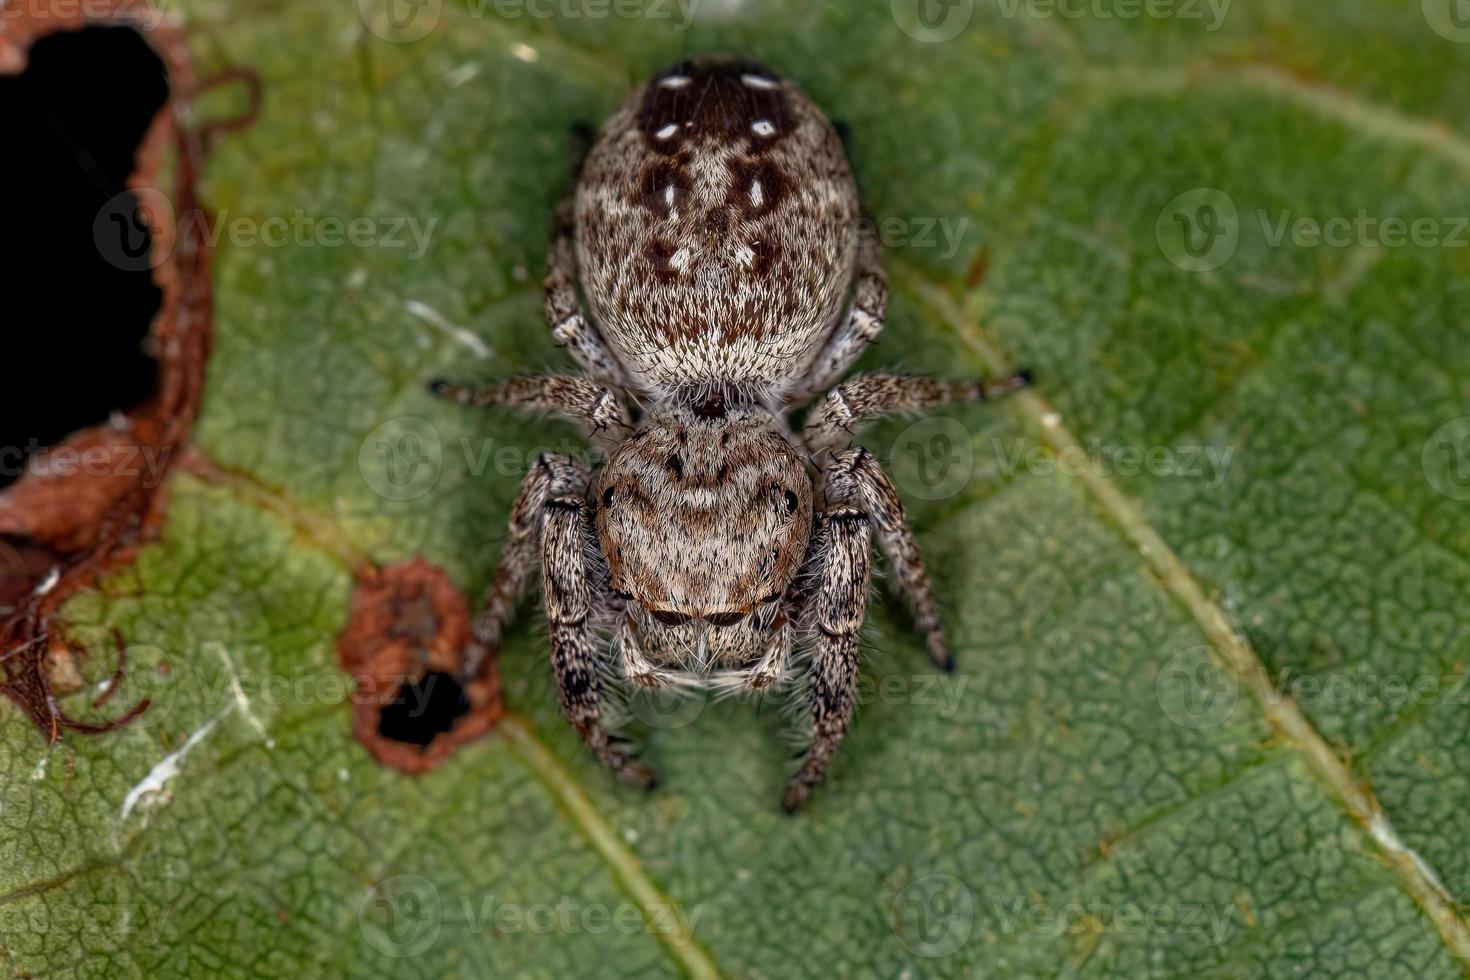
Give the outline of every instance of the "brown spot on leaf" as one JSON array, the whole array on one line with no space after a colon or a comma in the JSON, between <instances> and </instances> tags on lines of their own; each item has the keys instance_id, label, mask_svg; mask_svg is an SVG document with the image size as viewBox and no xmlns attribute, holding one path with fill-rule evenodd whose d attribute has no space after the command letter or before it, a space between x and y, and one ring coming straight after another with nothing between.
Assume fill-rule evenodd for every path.
<instances>
[{"instance_id":1,"label":"brown spot on leaf","mask_svg":"<svg viewBox=\"0 0 1470 980\"><path fill-rule=\"evenodd\" d=\"M346 628L338 639L338 663L355 681L353 735L380 763L410 774L427 773L463 745L490 731L503 713L494 658L484 654L474 666L463 663L466 649L473 649L467 603L445 572L420 557L382 570L368 569L359 573Z\"/></svg>"},{"instance_id":2,"label":"brown spot on leaf","mask_svg":"<svg viewBox=\"0 0 1470 980\"><path fill-rule=\"evenodd\" d=\"M70 719L55 705L52 672L73 661L78 651L66 645L52 622L62 603L112 569L128 562L160 526L166 499L166 479L199 411L212 332L210 217L197 197L197 179L212 136L250 123L259 102L258 79L241 69L197 82L180 25L161 18L143 35L164 64L172 96L153 120L136 154L137 166L127 183L133 191L166 187L175 222L151 221L152 274L163 301L148 339L158 358L158 385L152 396L117 420L83 430L50 449L43 464L33 459L19 479L0 494L0 685L0 691L18 705L52 742L66 729L88 732L107 731L133 718L147 703L131 707L111 723L89 724ZM9 12L0 36L0 72L24 71L31 44L50 33L96 25L139 25L137 0L100 0L86 5L24 5ZM238 120L187 123L193 98L207 89L235 79L248 82L252 107Z\"/></svg>"}]
</instances>

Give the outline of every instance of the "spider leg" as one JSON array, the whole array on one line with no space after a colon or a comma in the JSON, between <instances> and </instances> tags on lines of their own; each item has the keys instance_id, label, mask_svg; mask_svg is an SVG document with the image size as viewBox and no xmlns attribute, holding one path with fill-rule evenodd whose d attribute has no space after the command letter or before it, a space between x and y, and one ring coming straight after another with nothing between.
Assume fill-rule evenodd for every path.
<instances>
[{"instance_id":1,"label":"spider leg","mask_svg":"<svg viewBox=\"0 0 1470 980\"><path fill-rule=\"evenodd\" d=\"M669 673L648 660L638 642L636 626L631 615L626 615L618 633L618 642L621 669L624 676L638 686L647 689L657 689L665 687L671 682Z\"/></svg>"},{"instance_id":2,"label":"spider leg","mask_svg":"<svg viewBox=\"0 0 1470 980\"><path fill-rule=\"evenodd\" d=\"M762 691L776 684L785 674L789 663L792 644L792 634L785 612L778 612L776 620L772 623L767 641L761 657L745 676L745 686L754 691Z\"/></svg>"},{"instance_id":3,"label":"spider leg","mask_svg":"<svg viewBox=\"0 0 1470 980\"><path fill-rule=\"evenodd\" d=\"M888 294L886 273L883 268L876 235L863 231L859 239L855 293L851 307L808 366L804 376L786 396L790 404L799 404L810 400L815 394L837 381L852 365L882 330L885 320Z\"/></svg>"},{"instance_id":4,"label":"spider leg","mask_svg":"<svg viewBox=\"0 0 1470 980\"><path fill-rule=\"evenodd\" d=\"M545 505L540 547L544 607L549 625L552 664L563 714L597 758L627 782L651 790L656 780L650 768L634 759L599 721L603 682L591 623L597 597L586 557L591 537L587 517L587 505L580 494L547 498Z\"/></svg>"},{"instance_id":5,"label":"spider leg","mask_svg":"<svg viewBox=\"0 0 1470 980\"><path fill-rule=\"evenodd\" d=\"M627 388L628 380L623 369L596 327L585 314L577 294L577 277L574 198L566 197L556 207L548 258L548 273L543 282L545 317L556 343L566 348L583 372L600 384Z\"/></svg>"},{"instance_id":6,"label":"spider leg","mask_svg":"<svg viewBox=\"0 0 1470 980\"><path fill-rule=\"evenodd\" d=\"M498 651L505 627L511 619L517 602L524 593L538 558L540 529L547 498L584 495L590 478L587 468L571 456L541 454L523 481L512 507L507 540L503 546L494 578L485 595L483 610L472 625L480 653Z\"/></svg>"},{"instance_id":7,"label":"spider leg","mask_svg":"<svg viewBox=\"0 0 1470 980\"><path fill-rule=\"evenodd\" d=\"M833 389L811 413L804 428L803 440L809 452L814 456L833 451L847 444L860 424L876 416L893 411L912 411L954 402L977 402L1000 396L1027 386L1030 382L1029 372L1023 372L995 381L950 381L930 378L877 375L850 380Z\"/></svg>"},{"instance_id":8,"label":"spider leg","mask_svg":"<svg viewBox=\"0 0 1470 980\"><path fill-rule=\"evenodd\" d=\"M822 517L821 565L818 571L816 588L810 600L809 619L816 639L807 679L806 698L810 714L811 740L798 773L787 785L781 804L789 814L800 808L820 782L829 763L843 741L855 707L858 670L859 636L867 603L869 535L869 518L859 510L845 505Z\"/></svg>"},{"instance_id":9,"label":"spider leg","mask_svg":"<svg viewBox=\"0 0 1470 980\"><path fill-rule=\"evenodd\" d=\"M891 580L912 611L915 624L924 637L930 657L938 668L947 672L954 670L953 659L947 645L938 606L924 562L895 486L875 457L865 449L857 448L836 454L828 476L829 492L858 502L875 526L880 549L892 574Z\"/></svg>"},{"instance_id":10,"label":"spider leg","mask_svg":"<svg viewBox=\"0 0 1470 980\"><path fill-rule=\"evenodd\" d=\"M547 376L523 376L480 387L460 385L441 380L432 381L430 389L434 394L466 405L479 406L499 405L525 410L558 413L580 423L592 438L608 443L617 443L632 433L632 427L626 406L613 390L580 376L551 375Z\"/></svg>"}]
</instances>

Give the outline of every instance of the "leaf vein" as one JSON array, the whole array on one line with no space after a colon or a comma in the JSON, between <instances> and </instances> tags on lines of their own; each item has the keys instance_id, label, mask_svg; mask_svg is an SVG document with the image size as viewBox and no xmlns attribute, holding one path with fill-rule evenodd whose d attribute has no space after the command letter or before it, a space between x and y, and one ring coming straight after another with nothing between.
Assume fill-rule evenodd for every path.
<instances>
[{"instance_id":1,"label":"leaf vein","mask_svg":"<svg viewBox=\"0 0 1470 980\"><path fill-rule=\"evenodd\" d=\"M1157 583L1189 614L1232 675L1258 701L1264 717L1285 743L1299 753L1313 775L1377 844L1409 895L1418 903L1464 971L1470 976L1470 928L1434 868L1403 841L1364 779L1355 774L1315 728L1293 699L1277 690L1259 656L1232 624L1224 609L1213 599L1149 522L1141 507L1096 468L1082 467L1076 475L1098 509L1111 519L1156 577ZM951 295L906 265L901 269L912 290L979 359L986 370L1000 376L1011 369L999 346L968 318ZM1023 416L1055 453L1082 453L1081 444L1062 422L1059 412L1034 388L1015 394L1007 403Z\"/></svg>"}]
</instances>

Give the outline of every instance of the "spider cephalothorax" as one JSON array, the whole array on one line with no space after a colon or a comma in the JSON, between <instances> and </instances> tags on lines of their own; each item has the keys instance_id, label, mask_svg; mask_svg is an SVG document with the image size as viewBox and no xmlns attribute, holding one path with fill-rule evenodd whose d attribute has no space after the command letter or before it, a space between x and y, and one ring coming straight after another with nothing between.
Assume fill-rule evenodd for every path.
<instances>
[{"instance_id":1,"label":"spider cephalothorax","mask_svg":"<svg viewBox=\"0 0 1470 980\"><path fill-rule=\"evenodd\" d=\"M613 591L666 618L704 619L713 623L729 622L752 612L758 604L787 590L805 554L811 527L812 485L802 460L778 428L771 414L759 408L738 409L716 418L703 418L688 408L673 406L655 410L639 432L613 448L593 485L598 539Z\"/></svg>"},{"instance_id":2,"label":"spider cephalothorax","mask_svg":"<svg viewBox=\"0 0 1470 980\"><path fill-rule=\"evenodd\" d=\"M518 378L477 389L435 382L434 391L466 403L555 411L575 418L609 453L596 474L571 457L544 455L533 465L513 506L509 539L475 633L491 649L538 563L563 713L601 760L636 785L652 786L652 773L606 730L600 714L607 675L652 689L700 677L761 691L789 680L801 682L809 748L782 801L789 811L803 804L841 742L855 706L859 637L867 601L870 551L875 537L939 667L952 667L930 584L894 486L871 453L847 446L857 425L874 414L984 398L1024 383L1023 375L990 385L877 375L842 383L810 410L800 435L789 426L786 414L839 380L882 328L887 288L874 241L860 234L860 206L842 143L827 119L799 89L760 65L724 57L684 61L645 83L607 123L582 165L576 194L558 209L546 282L546 313L554 338L570 352L584 374ZM637 420L628 410L629 395L647 408ZM593 316L580 310L579 279ZM793 650L809 653L795 672Z\"/></svg>"}]
</instances>

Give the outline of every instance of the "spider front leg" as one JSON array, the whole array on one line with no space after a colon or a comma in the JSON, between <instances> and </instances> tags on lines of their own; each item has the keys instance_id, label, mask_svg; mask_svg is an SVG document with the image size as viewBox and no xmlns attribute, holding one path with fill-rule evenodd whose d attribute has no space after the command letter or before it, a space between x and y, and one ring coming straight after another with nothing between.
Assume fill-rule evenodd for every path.
<instances>
[{"instance_id":1,"label":"spider front leg","mask_svg":"<svg viewBox=\"0 0 1470 980\"><path fill-rule=\"evenodd\" d=\"M855 708L860 632L866 610L869 569L869 524L867 516L855 508L842 507L823 517L822 559L809 611L810 623L816 639L808 674L806 695L811 739L800 770L788 785L782 799L783 809L790 814L802 806L821 779L844 738Z\"/></svg>"},{"instance_id":2,"label":"spider front leg","mask_svg":"<svg viewBox=\"0 0 1470 980\"><path fill-rule=\"evenodd\" d=\"M638 641L636 624L631 614L626 614L618 634L618 645L622 672L624 677L641 688L655 690L668 686L671 680L670 674L647 659Z\"/></svg>"},{"instance_id":3,"label":"spider front leg","mask_svg":"<svg viewBox=\"0 0 1470 980\"><path fill-rule=\"evenodd\" d=\"M785 611L778 611L770 626L765 647L760 658L746 675L745 685L749 690L759 692L774 687L785 676L790 659L792 640L791 631Z\"/></svg>"},{"instance_id":4,"label":"spider front leg","mask_svg":"<svg viewBox=\"0 0 1470 980\"><path fill-rule=\"evenodd\" d=\"M1031 380L1029 372L1022 371L1012 376L994 381L949 381L930 378L877 375L851 380L832 390L811 412L804 428L803 441L811 455L818 456L848 444L860 423L889 412L917 410L954 402L978 402L1001 396L1027 386Z\"/></svg>"},{"instance_id":5,"label":"spider front leg","mask_svg":"<svg viewBox=\"0 0 1470 980\"><path fill-rule=\"evenodd\" d=\"M551 656L562 712L595 756L624 780L640 788L651 789L656 781L652 770L635 760L599 722L603 683L592 620L597 598L587 559L588 548L593 545L587 520L587 504L581 495L548 498L541 535L541 562L544 606L549 625Z\"/></svg>"},{"instance_id":6,"label":"spider front leg","mask_svg":"<svg viewBox=\"0 0 1470 980\"><path fill-rule=\"evenodd\" d=\"M906 600L919 631L924 635L927 649L935 665L946 672L953 671L954 663L946 641L938 606L925 565L896 488L875 457L865 449L858 448L835 454L827 479L828 492L858 503L876 526L878 540L897 592Z\"/></svg>"},{"instance_id":7,"label":"spider front leg","mask_svg":"<svg viewBox=\"0 0 1470 980\"><path fill-rule=\"evenodd\" d=\"M589 436L602 444L616 444L633 432L629 414L622 399L611 389L579 376L550 375L546 376L523 376L483 386L471 386L436 380L429 384L432 394L463 404L480 407L496 405L530 411L558 413L580 424Z\"/></svg>"},{"instance_id":8,"label":"spider front leg","mask_svg":"<svg viewBox=\"0 0 1470 980\"><path fill-rule=\"evenodd\" d=\"M473 624L473 633L481 651L498 651L505 627L512 617L516 604L525 591L538 558L540 532L547 499L584 496L590 477L588 469L574 457L552 454L541 454L524 479L512 507L507 540L503 546L494 578L485 595L484 608Z\"/></svg>"}]
</instances>

